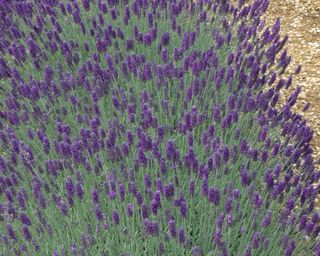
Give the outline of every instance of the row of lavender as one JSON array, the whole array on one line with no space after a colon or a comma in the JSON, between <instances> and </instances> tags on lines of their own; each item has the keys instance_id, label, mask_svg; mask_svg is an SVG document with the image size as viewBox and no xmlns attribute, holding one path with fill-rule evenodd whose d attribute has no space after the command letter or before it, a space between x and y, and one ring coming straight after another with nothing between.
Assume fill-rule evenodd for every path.
<instances>
[{"instance_id":1,"label":"row of lavender","mask_svg":"<svg viewBox=\"0 0 320 256\"><path fill-rule=\"evenodd\" d=\"M237 256L262 255L320 255L320 245L317 241L320 230L320 215L314 210L314 203L320 187L314 184L320 177L320 171L315 169L311 146L312 131L301 116L291 111L298 98L300 87L295 88L283 107L279 106L280 91L291 88L293 77L300 72L301 66L297 67L295 73L285 78L283 74L292 59L283 49L288 37L280 38L280 21L276 20L274 27L266 28L261 16L268 8L269 0L257 0L250 5L241 0L234 6L227 0L208 1L164 0L92 0L72 1L55 0L13 1L0 0L0 7L0 235L0 252L4 255L229 255Z\"/></svg>"}]
</instances>

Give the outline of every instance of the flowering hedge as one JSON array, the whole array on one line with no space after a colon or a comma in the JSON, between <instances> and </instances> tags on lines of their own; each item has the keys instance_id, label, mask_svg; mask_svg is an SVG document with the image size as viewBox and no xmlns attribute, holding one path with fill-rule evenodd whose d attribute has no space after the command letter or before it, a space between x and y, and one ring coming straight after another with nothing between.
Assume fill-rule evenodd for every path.
<instances>
[{"instance_id":1,"label":"flowering hedge","mask_svg":"<svg viewBox=\"0 0 320 256\"><path fill-rule=\"evenodd\" d=\"M268 8L269 0L256 0L250 5L241 0L234 6L228 0L202 1L170 0L104 0L36 0L32 1L0 0L0 7L0 176L0 252L4 255L217 255L243 256L256 255L320 255L320 244L316 241L320 231L320 217L314 208L314 201L320 190L314 183L320 178L320 171L315 169L310 143L312 131L301 116L292 111L301 89L297 86L283 107L278 102L281 91L291 88L293 77L300 72L301 66L285 79L283 74L292 59L283 48L289 36L281 38L279 18L271 28L266 28L261 16Z\"/></svg>"}]
</instances>

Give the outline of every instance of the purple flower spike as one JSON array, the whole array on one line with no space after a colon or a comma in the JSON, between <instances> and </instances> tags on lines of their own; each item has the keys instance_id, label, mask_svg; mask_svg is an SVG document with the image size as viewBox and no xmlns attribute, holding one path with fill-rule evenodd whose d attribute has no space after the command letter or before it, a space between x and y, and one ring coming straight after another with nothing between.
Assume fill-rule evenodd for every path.
<instances>
[{"instance_id":1,"label":"purple flower spike","mask_svg":"<svg viewBox=\"0 0 320 256\"><path fill-rule=\"evenodd\" d=\"M151 179L149 174L145 174L144 177L144 183L147 189L148 187L150 190L151 186Z\"/></svg>"},{"instance_id":2,"label":"purple flower spike","mask_svg":"<svg viewBox=\"0 0 320 256\"><path fill-rule=\"evenodd\" d=\"M320 218L319 214L316 212L314 212L312 216L312 221L315 225L316 224L319 222Z\"/></svg>"},{"instance_id":3,"label":"purple flower spike","mask_svg":"<svg viewBox=\"0 0 320 256\"><path fill-rule=\"evenodd\" d=\"M320 242L318 242L315 248L315 250L316 256L320 256Z\"/></svg>"},{"instance_id":4,"label":"purple flower spike","mask_svg":"<svg viewBox=\"0 0 320 256\"><path fill-rule=\"evenodd\" d=\"M255 194L254 192L253 199L253 204L255 208L260 208L263 202L263 198L256 192Z\"/></svg>"},{"instance_id":5,"label":"purple flower spike","mask_svg":"<svg viewBox=\"0 0 320 256\"><path fill-rule=\"evenodd\" d=\"M191 250L192 256L203 256L203 254L202 250L200 246L194 246L194 248L193 246Z\"/></svg>"},{"instance_id":6,"label":"purple flower spike","mask_svg":"<svg viewBox=\"0 0 320 256\"><path fill-rule=\"evenodd\" d=\"M234 191L233 189L233 197L236 199L238 199L240 195L240 193L241 193L239 189L235 189Z\"/></svg>"},{"instance_id":7,"label":"purple flower spike","mask_svg":"<svg viewBox=\"0 0 320 256\"><path fill-rule=\"evenodd\" d=\"M31 222L29 218L26 214L27 213L22 212L20 215L20 221L23 222L21 223L26 225L29 226L31 225Z\"/></svg>"},{"instance_id":8,"label":"purple flower spike","mask_svg":"<svg viewBox=\"0 0 320 256\"><path fill-rule=\"evenodd\" d=\"M208 197L208 189L209 191L208 185L208 181L205 177L205 179L203 179L202 183L202 187L201 189L202 195L206 197L207 195Z\"/></svg>"},{"instance_id":9,"label":"purple flower spike","mask_svg":"<svg viewBox=\"0 0 320 256\"><path fill-rule=\"evenodd\" d=\"M179 242L182 244L186 243L185 242L185 238L186 240L185 236L185 232L183 228L179 228L178 232Z\"/></svg>"},{"instance_id":10,"label":"purple flower spike","mask_svg":"<svg viewBox=\"0 0 320 256\"><path fill-rule=\"evenodd\" d=\"M302 65L300 63L296 68L294 74L297 75L301 72Z\"/></svg>"},{"instance_id":11,"label":"purple flower spike","mask_svg":"<svg viewBox=\"0 0 320 256\"><path fill-rule=\"evenodd\" d=\"M180 204L180 212L182 217L185 218L186 218L187 214L187 203L184 201L183 200Z\"/></svg>"},{"instance_id":12,"label":"purple flower spike","mask_svg":"<svg viewBox=\"0 0 320 256\"><path fill-rule=\"evenodd\" d=\"M168 223L169 229L169 231L172 237L176 237L177 233L176 227L176 223L174 219L170 219Z\"/></svg>"},{"instance_id":13,"label":"purple flower spike","mask_svg":"<svg viewBox=\"0 0 320 256\"><path fill-rule=\"evenodd\" d=\"M195 184L194 180L191 180L189 184L189 191L190 197L193 197L195 192Z\"/></svg>"},{"instance_id":14,"label":"purple flower spike","mask_svg":"<svg viewBox=\"0 0 320 256\"><path fill-rule=\"evenodd\" d=\"M213 187L209 189L208 196L209 202L214 203L212 204L218 205L220 202L220 190L218 188L214 187Z\"/></svg>"},{"instance_id":15,"label":"purple flower spike","mask_svg":"<svg viewBox=\"0 0 320 256\"><path fill-rule=\"evenodd\" d=\"M270 225L272 218L272 211L268 210L265 216L262 221L261 225L264 227L268 227Z\"/></svg>"},{"instance_id":16,"label":"purple flower spike","mask_svg":"<svg viewBox=\"0 0 320 256\"><path fill-rule=\"evenodd\" d=\"M154 213L152 214L156 216L158 213L158 209L159 207L157 202L155 202L157 201L153 199L150 204L151 212Z\"/></svg>"},{"instance_id":17,"label":"purple flower spike","mask_svg":"<svg viewBox=\"0 0 320 256\"><path fill-rule=\"evenodd\" d=\"M128 217L132 217L134 212L134 205L132 203L128 203L127 208L127 213Z\"/></svg>"},{"instance_id":18,"label":"purple flower spike","mask_svg":"<svg viewBox=\"0 0 320 256\"><path fill-rule=\"evenodd\" d=\"M95 214L98 221L102 221L103 219L103 214L101 210L100 206L96 206L95 209Z\"/></svg>"},{"instance_id":19,"label":"purple flower spike","mask_svg":"<svg viewBox=\"0 0 320 256\"><path fill-rule=\"evenodd\" d=\"M90 1L88 0L82 0L82 3L85 10L88 11L90 10Z\"/></svg>"},{"instance_id":20,"label":"purple flower spike","mask_svg":"<svg viewBox=\"0 0 320 256\"><path fill-rule=\"evenodd\" d=\"M248 245L245 249L244 254L243 252L243 256L252 256L251 251L251 247L249 246Z\"/></svg>"},{"instance_id":21,"label":"purple flower spike","mask_svg":"<svg viewBox=\"0 0 320 256\"><path fill-rule=\"evenodd\" d=\"M171 183L168 183L168 184L164 186L164 192L167 199L169 199L173 197L174 195L174 187L173 183L169 182Z\"/></svg>"},{"instance_id":22,"label":"purple flower spike","mask_svg":"<svg viewBox=\"0 0 320 256\"><path fill-rule=\"evenodd\" d=\"M99 198L99 194L97 190L92 190L91 195L92 199L92 203L95 204L99 204L100 203Z\"/></svg>"},{"instance_id":23,"label":"purple flower spike","mask_svg":"<svg viewBox=\"0 0 320 256\"><path fill-rule=\"evenodd\" d=\"M16 240L17 238L14 230L13 229L12 225L11 224L7 224L6 227L8 235L10 238L11 239Z\"/></svg>"},{"instance_id":24,"label":"purple flower spike","mask_svg":"<svg viewBox=\"0 0 320 256\"><path fill-rule=\"evenodd\" d=\"M163 48L161 52L162 61L165 63L168 63L169 61L169 57L168 52L166 48Z\"/></svg>"},{"instance_id":25,"label":"purple flower spike","mask_svg":"<svg viewBox=\"0 0 320 256\"><path fill-rule=\"evenodd\" d=\"M151 221L149 224L149 233L154 236L157 236L159 232L158 222L154 221Z\"/></svg>"},{"instance_id":26,"label":"purple flower spike","mask_svg":"<svg viewBox=\"0 0 320 256\"><path fill-rule=\"evenodd\" d=\"M57 206L60 211L63 215L67 215L68 213L68 208L65 202L61 199L57 202Z\"/></svg>"},{"instance_id":27,"label":"purple flower spike","mask_svg":"<svg viewBox=\"0 0 320 256\"><path fill-rule=\"evenodd\" d=\"M227 198L225 205L225 209L226 213L230 213L232 208L232 199L231 198Z\"/></svg>"},{"instance_id":28,"label":"purple flower spike","mask_svg":"<svg viewBox=\"0 0 320 256\"><path fill-rule=\"evenodd\" d=\"M259 232L254 232L251 243L252 244L252 248L257 249L258 249L260 245L261 235Z\"/></svg>"},{"instance_id":29,"label":"purple flower spike","mask_svg":"<svg viewBox=\"0 0 320 256\"><path fill-rule=\"evenodd\" d=\"M213 235L213 238L215 243L218 248L222 248L223 244L222 237L222 230L218 228L219 229L216 229Z\"/></svg>"},{"instance_id":30,"label":"purple flower spike","mask_svg":"<svg viewBox=\"0 0 320 256\"><path fill-rule=\"evenodd\" d=\"M164 32L161 37L161 44L164 46L168 45L170 41L170 34L168 32Z\"/></svg>"},{"instance_id":31,"label":"purple flower spike","mask_svg":"<svg viewBox=\"0 0 320 256\"><path fill-rule=\"evenodd\" d=\"M80 200L82 200L84 195L84 191L82 186L81 183L77 183L76 185L76 189L77 195L78 196Z\"/></svg>"},{"instance_id":32,"label":"purple flower spike","mask_svg":"<svg viewBox=\"0 0 320 256\"><path fill-rule=\"evenodd\" d=\"M22 228L22 232L24 237L27 241L31 241L32 237L27 225L23 225Z\"/></svg>"},{"instance_id":33,"label":"purple flower spike","mask_svg":"<svg viewBox=\"0 0 320 256\"><path fill-rule=\"evenodd\" d=\"M293 255L293 253L296 247L295 241L291 240L293 241L290 241L285 251L285 255L284 253L285 256L289 256Z\"/></svg>"},{"instance_id":34,"label":"purple flower spike","mask_svg":"<svg viewBox=\"0 0 320 256\"><path fill-rule=\"evenodd\" d=\"M141 206L141 214L143 219L144 219L148 218L148 209L146 204L144 202Z\"/></svg>"},{"instance_id":35,"label":"purple flower spike","mask_svg":"<svg viewBox=\"0 0 320 256\"><path fill-rule=\"evenodd\" d=\"M118 225L120 222L120 218L119 214L117 210L113 210L112 213L112 220L115 225Z\"/></svg>"},{"instance_id":36,"label":"purple flower spike","mask_svg":"<svg viewBox=\"0 0 320 256\"><path fill-rule=\"evenodd\" d=\"M68 198L72 198L73 197L75 192L74 185L72 181L72 179L69 175L66 179L65 186L66 190L66 194Z\"/></svg>"}]
</instances>

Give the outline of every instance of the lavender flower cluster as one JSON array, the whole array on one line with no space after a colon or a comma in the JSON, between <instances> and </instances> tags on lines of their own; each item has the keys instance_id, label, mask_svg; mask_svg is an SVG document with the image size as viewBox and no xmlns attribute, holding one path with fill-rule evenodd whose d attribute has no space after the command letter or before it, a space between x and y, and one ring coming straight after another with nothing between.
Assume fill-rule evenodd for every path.
<instances>
[{"instance_id":1,"label":"lavender flower cluster","mask_svg":"<svg viewBox=\"0 0 320 256\"><path fill-rule=\"evenodd\" d=\"M262 15L268 7L269 0L255 0L251 5L242 0L233 5L227 0L132 0L0 0L0 255L133 255L186 255L261 256L320 255L320 216L315 207L315 200L319 193L320 172L316 169L310 144L313 133L302 116L292 111L301 90L299 86L292 88L292 79L302 70L299 65L293 74L285 73L291 59L284 47L288 37L280 38L280 19L276 20L272 27L266 27ZM279 103L281 91L291 89L292 94L284 105Z\"/></svg>"}]
</instances>

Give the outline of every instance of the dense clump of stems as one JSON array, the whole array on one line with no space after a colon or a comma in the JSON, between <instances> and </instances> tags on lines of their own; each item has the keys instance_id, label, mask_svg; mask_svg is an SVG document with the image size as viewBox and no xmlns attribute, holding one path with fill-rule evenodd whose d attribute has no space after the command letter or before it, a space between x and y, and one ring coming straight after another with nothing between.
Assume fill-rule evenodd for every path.
<instances>
[{"instance_id":1,"label":"dense clump of stems","mask_svg":"<svg viewBox=\"0 0 320 256\"><path fill-rule=\"evenodd\" d=\"M320 216L314 209L315 198L319 193L319 171L315 167L310 144L313 132L302 117L292 111L301 90L298 85L283 106L278 103L281 92L292 87L292 79L301 71L301 66L297 66L295 73L284 76L291 59L284 47L288 37L280 38L280 19L271 28L266 27L261 17L268 7L269 0L256 0L250 5L241 0L234 6L227 0L204 1L166 0L89 0L75 1L51 0L17 1L0 1L0 252L4 255L202 255L258 256L283 255L320 255L320 245L317 241L320 230Z\"/></svg>"}]
</instances>

